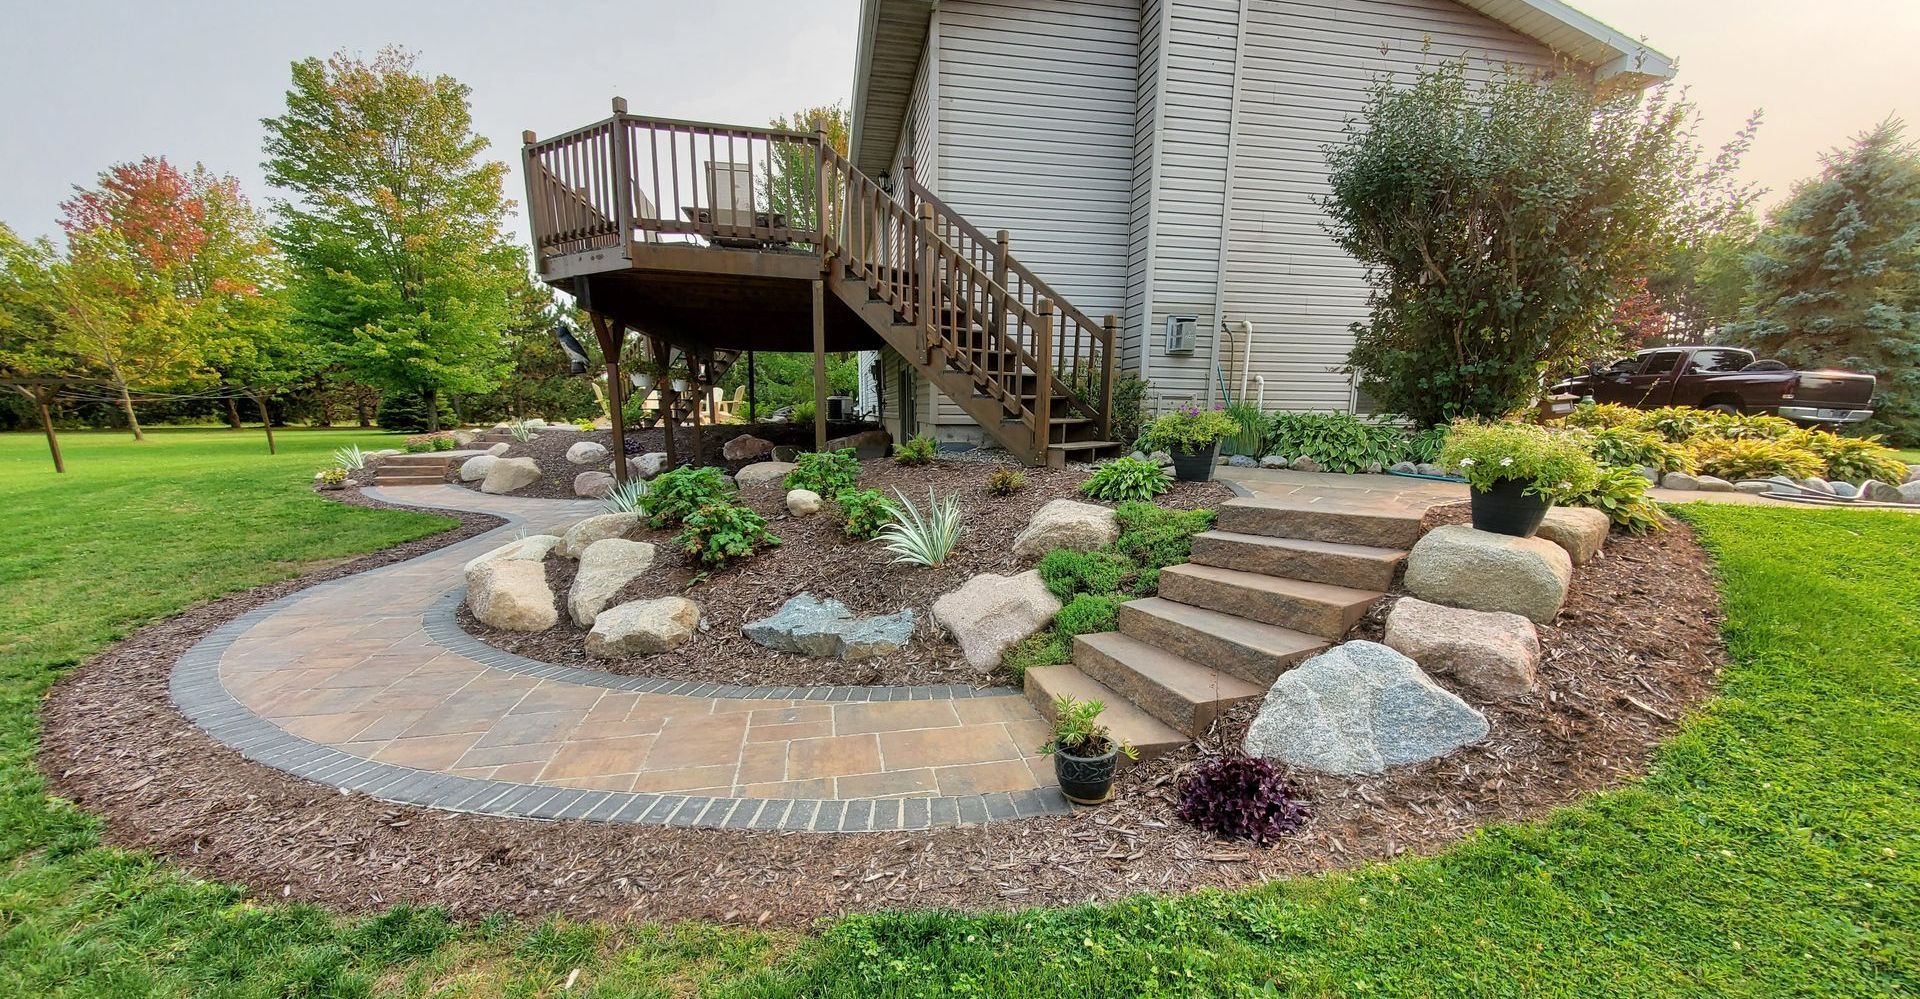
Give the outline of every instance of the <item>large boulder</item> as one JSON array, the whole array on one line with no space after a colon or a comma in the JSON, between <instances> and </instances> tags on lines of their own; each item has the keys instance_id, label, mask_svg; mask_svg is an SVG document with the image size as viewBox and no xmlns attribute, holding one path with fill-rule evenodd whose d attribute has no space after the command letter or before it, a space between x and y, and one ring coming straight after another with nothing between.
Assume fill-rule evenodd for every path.
<instances>
[{"instance_id":1,"label":"large boulder","mask_svg":"<svg viewBox=\"0 0 1920 999\"><path fill-rule=\"evenodd\" d=\"M850 660L869 659L896 651L912 636L915 622L914 612L909 608L890 615L863 618L857 617L842 603L834 599L820 600L807 592L789 599L773 616L747 623L742 630L750 639L771 649L819 658L835 657Z\"/></svg>"},{"instance_id":2,"label":"large boulder","mask_svg":"<svg viewBox=\"0 0 1920 999\"><path fill-rule=\"evenodd\" d=\"M1898 486L1876 480L1869 480L1860 487L1860 495L1869 501L1884 503L1896 503L1905 502Z\"/></svg>"},{"instance_id":3,"label":"large boulder","mask_svg":"<svg viewBox=\"0 0 1920 999\"><path fill-rule=\"evenodd\" d=\"M1314 459L1307 455L1300 455L1290 463L1289 468L1294 471L1303 472L1319 472L1323 470L1321 465Z\"/></svg>"},{"instance_id":4,"label":"large boulder","mask_svg":"<svg viewBox=\"0 0 1920 999\"><path fill-rule=\"evenodd\" d=\"M810 516L819 512L823 504L823 499L816 491L804 489L794 489L787 492L785 504L790 514L797 517Z\"/></svg>"},{"instance_id":5,"label":"large boulder","mask_svg":"<svg viewBox=\"0 0 1920 999\"><path fill-rule=\"evenodd\" d=\"M974 576L959 587L937 598L931 607L935 621L952 635L970 664L984 671L998 666L1005 649L1046 627L1062 605L1047 589L1037 571L1031 570L1011 576L986 573Z\"/></svg>"},{"instance_id":6,"label":"large boulder","mask_svg":"<svg viewBox=\"0 0 1920 999\"><path fill-rule=\"evenodd\" d=\"M607 460L609 452L605 445L589 440L582 440L571 445L565 453L566 461L576 465L598 465Z\"/></svg>"},{"instance_id":7,"label":"large boulder","mask_svg":"<svg viewBox=\"0 0 1920 999\"><path fill-rule=\"evenodd\" d=\"M540 561L499 558L488 562L468 575L467 605L475 618L489 627L520 632L540 632L552 627L559 621L553 592L547 582L544 563Z\"/></svg>"},{"instance_id":8,"label":"large boulder","mask_svg":"<svg viewBox=\"0 0 1920 999\"><path fill-rule=\"evenodd\" d=\"M542 562L561 541L559 536L542 534L520 538L493 549L468 561L463 568L463 576L470 590L474 585L477 570L492 562L500 560Z\"/></svg>"},{"instance_id":9,"label":"large boulder","mask_svg":"<svg viewBox=\"0 0 1920 999\"><path fill-rule=\"evenodd\" d=\"M462 482L483 481L492 467L499 459L491 455L480 455L464 460L459 469L458 476Z\"/></svg>"},{"instance_id":10,"label":"large boulder","mask_svg":"<svg viewBox=\"0 0 1920 999\"><path fill-rule=\"evenodd\" d=\"M486 449L486 454L496 457L500 457L506 455L511 449L511 445L505 442L499 442L493 444Z\"/></svg>"},{"instance_id":11,"label":"large boulder","mask_svg":"<svg viewBox=\"0 0 1920 999\"><path fill-rule=\"evenodd\" d=\"M1817 477L1809 477L1798 481L1799 485L1804 489L1812 492L1829 496L1837 495L1833 484L1824 479Z\"/></svg>"},{"instance_id":12,"label":"large boulder","mask_svg":"<svg viewBox=\"0 0 1920 999\"><path fill-rule=\"evenodd\" d=\"M1119 534L1114 511L1103 506L1066 499L1056 499L1047 503L1032 515L1026 527L1014 540L1014 554L1021 559L1036 560L1053 549L1062 548L1077 551L1090 551L1112 542Z\"/></svg>"},{"instance_id":13,"label":"large boulder","mask_svg":"<svg viewBox=\"0 0 1920 999\"><path fill-rule=\"evenodd\" d=\"M1416 543L1406 560L1405 585L1411 594L1431 602L1477 610L1515 612L1542 624L1551 622L1564 602L1572 575L1572 559L1558 544L1540 537L1521 538L1481 531L1462 525L1444 525L1429 532Z\"/></svg>"},{"instance_id":14,"label":"large boulder","mask_svg":"<svg viewBox=\"0 0 1920 999\"><path fill-rule=\"evenodd\" d=\"M574 479L573 486L576 495L583 498L602 499L611 493L616 484L616 480L612 474L602 471L590 470L579 473Z\"/></svg>"},{"instance_id":15,"label":"large boulder","mask_svg":"<svg viewBox=\"0 0 1920 999\"><path fill-rule=\"evenodd\" d=\"M1451 608L1405 596L1394 603L1386 619L1384 644L1416 661L1425 671L1453 680L1455 684L1484 702L1522 700L1533 696L1541 653L1536 627L1529 619L1516 614Z\"/></svg>"},{"instance_id":16,"label":"large boulder","mask_svg":"<svg viewBox=\"0 0 1920 999\"><path fill-rule=\"evenodd\" d=\"M1899 486L1898 490L1902 497L1902 501L1911 504L1920 504L1920 481L1910 481Z\"/></svg>"},{"instance_id":17,"label":"large boulder","mask_svg":"<svg viewBox=\"0 0 1920 999\"><path fill-rule=\"evenodd\" d=\"M1699 475L1697 479L1697 486L1700 491L1707 492L1731 492L1735 491L1733 483L1721 478L1709 475Z\"/></svg>"},{"instance_id":18,"label":"large boulder","mask_svg":"<svg viewBox=\"0 0 1920 999\"><path fill-rule=\"evenodd\" d=\"M778 485L792 471L797 467L794 463L770 461L764 461L743 466L733 477L741 487L754 487Z\"/></svg>"},{"instance_id":19,"label":"large boulder","mask_svg":"<svg viewBox=\"0 0 1920 999\"><path fill-rule=\"evenodd\" d=\"M1679 491L1696 491L1701 488L1699 480L1696 476L1684 472L1675 471L1666 473L1661 479L1659 485L1664 489Z\"/></svg>"},{"instance_id":20,"label":"large boulder","mask_svg":"<svg viewBox=\"0 0 1920 999\"><path fill-rule=\"evenodd\" d=\"M630 475L643 480L651 480L666 469L667 455L663 452L651 452L627 458Z\"/></svg>"},{"instance_id":21,"label":"large boulder","mask_svg":"<svg viewBox=\"0 0 1920 999\"><path fill-rule=\"evenodd\" d=\"M488 469L482 482L481 491L490 494L505 494L514 492L532 485L541 480L541 472L537 463L530 457L496 458Z\"/></svg>"},{"instance_id":22,"label":"large boulder","mask_svg":"<svg viewBox=\"0 0 1920 999\"><path fill-rule=\"evenodd\" d=\"M631 601L603 611L598 615L585 641L585 652L590 658L609 659L629 655L652 655L672 650L692 637L699 625L700 605L682 597L664 597Z\"/></svg>"},{"instance_id":23,"label":"large boulder","mask_svg":"<svg viewBox=\"0 0 1920 999\"><path fill-rule=\"evenodd\" d=\"M1907 465L1907 473L1902 484L1920 483L1920 463Z\"/></svg>"},{"instance_id":24,"label":"large boulder","mask_svg":"<svg viewBox=\"0 0 1920 999\"><path fill-rule=\"evenodd\" d=\"M638 512L615 512L588 517L572 525L564 534L557 553L569 558L579 558L591 544L604 539L617 538L633 539L646 530L645 516Z\"/></svg>"},{"instance_id":25,"label":"large boulder","mask_svg":"<svg viewBox=\"0 0 1920 999\"><path fill-rule=\"evenodd\" d=\"M1434 759L1485 738L1489 730L1485 716L1431 680L1411 659L1381 644L1356 640L1327 651L1282 674L1270 690L1244 739L1246 754L1291 766L1335 775L1378 774L1390 767Z\"/></svg>"},{"instance_id":26,"label":"large boulder","mask_svg":"<svg viewBox=\"0 0 1920 999\"><path fill-rule=\"evenodd\" d=\"M869 430L842 437L831 439L826 443L826 451L834 451L852 449L859 460L872 460L887 457L892 443L891 435L886 430Z\"/></svg>"},{"instance_id":27,"label":"large boulder","mask_svg":"<svg viewBox=\"0 0 1920 999\"><path fill-rule=\"evenodd\" d=\"M580 627L590 627L598 615L620 590L651 567L655 558L655 545L619 538L605 538L589 544L580 556L578 569L569 591L567 604L570 617Z\"/></svg>"},{"instance_id":28,"label":"large boulder","mask_svg":"<svg viewBox=\"0 0 1920 999\"><path fill-rule=\"evenodd\" d=\"M1535 535L1557 544L1567 552L1574 565L1583 565L1599 552L1607 539L1611 526L1610 518L1603 512L1592 508L1555 505L1549 511Z\"/></svg>"},{"instance_id":29,"label":"large boulder","mask_svg":"<svg viewBox=\"0 0 1920 999\"><path fill-rule=\"evenodd\" d=\"M1829 483L1829 490L1835 497L1843 499L1856 499L1859 495L1859 489L1850 483L1840 480L1834 480Z\"/></svg>"},{"instance_id":30,"label":"large boulder","mask_svg":"<svg viewBox=\"0 0 1920 999\"><path fill-rule=\"evenodd\" d=\"M728 461L745 461L763 459L769 456L774 448L774 443L750 434L742 434L727 441L722 448L722 457Z\"/></svg>"}]
</instances>

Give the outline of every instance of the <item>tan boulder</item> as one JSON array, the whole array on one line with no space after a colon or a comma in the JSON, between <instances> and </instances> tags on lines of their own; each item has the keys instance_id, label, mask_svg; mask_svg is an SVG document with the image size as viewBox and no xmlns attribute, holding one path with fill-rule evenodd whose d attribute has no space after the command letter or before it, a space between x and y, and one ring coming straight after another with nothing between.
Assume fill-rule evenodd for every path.
<instances>
[{"instance_id":1,"label":"tan boulder","mask_svg":"<svg viewBox=\"0 0 1920 999\"><path fill-rule=\"evenodd\" d=\"M1017 557L1030 561L1037 560L1051 550L1091 551L1112 542L1119 533L1114 511L1104 506L1067 499L1056 499L1047 503L1034 513L1027 526L1014 540L1014 552Z\"/></svg>"},{"instance_id":2,"label":"tan boulder","mask_svg":"<svg viewBox=\"0 0 1920 999\"><path fill-rule=\"evenodd\" d=\"M554 535L534 535L517 539L495 548L467 562L463 568L463 576L469 588L473 588L476 571L489 563L500 560L542 562L562 539Z\"/></svg>"},{"instance_id":3,"label":"tan boulder","mask_svg":"<svg viewBox=\"0 0 1920 999\"><path fill-rule=\"evenodd\" d=\"M937 598L931 607L935 621L952 635L970 664L986 672L999 664L1006 649L1046 627L1061 607L1061 602L1048 591L1037 571L1031 570L1011 576L987 573L974 576L959 587Z\"/></svg>"},{"instance_id":4,"label":"tan boulder","mask_svg":"<svg viewBox=\"0 0 1920 999\"><path fill-rule=\"evenodd\" d=\"M482 492L490 494L508 494L532 485L541 479L541 470L532 458L520 457L516 458L496 458L487 470L481 488Z\"/></svg>"},{"instance_id":5,"label":"tan boulder","mask_svg":"<svg viewBox=\"0 0 1920 999\"><path fill-rule=\"evenodd\" d=\"M1572 559L1558 544L1541 537L1520 538L1476 530L1463 525L1444 525L1429 532L1418 541L1406 559L1405 587L1414 595L1430 602L1482 611L1505 611L1520 614L1538 623L1551 623L1563 604L1572 578Z\"/></svg>"},{"instance_id":6,"label":"tan boulder","mask_svg":"<svg viewBox=\"0 0 1920 999\"><path fill-rule=\"evenodd\" d=\"M746 465L734 474L734 479L742 487L779 485L785 477L797 467L793 462L764 461Z\"/></svg>"},{"instance_id":7,"label":"tan boulder","mask_svg":"<svg viewBox=\"0 0 1920 999\"><path fill-rule=\"evenodd\" d=\"M1384 644L1417 662L1423 670L1447 679L1483 702L1530 699L1536 687L1541 650L1535 625L1527 618L1508 612L1485 612L1444 606L1405 596L1394 603L1386 618Z\"/></svg>"},{"instance_id":8,"label":"tan boulder","mask_svg":"<svg viewBox=\"0 0 1920 999\"><path fill-rule=\"evenodd\" d=\"M1603 512L1595 508L1560 506L1556 505L1549 510L1535 535L1557 544L1567 552L1574 565L1583 565L1601 551L1611 528L1611 519Z\"/></svg>"},{"instance_id":9,"label":"tan boulder","mask_svg":"<svg viewBox=\"0 0 1920 999\"><path fill-rule=\"evenodd\" d=\"M546 580L544 561L496 559L485 564L471 574L467 595L468 607L476 619L490 627L521 632L540 632L552 627L559 622L553 592Z\"/></svg>"},{"instance_id":10,"label":"tan boulder","mask_svg":"<svg viewBox=\"0 0 1920 999\"><path fill-rule=\"evenodd\" d=\"M651 567L655 559L655 545L619 538L605 538L592 543L581 553L578 569L569 591L567 602L570 617L581 627L590 627L598 615L620 590Z\"/></svg>"},{"instance_id":11,"label":"tan boulder","mask_svg":"<svg viewBox=\"0 0 1920 999\"><path fill-rule=\"evenodd\" d=\"M591 658L608 659L631 655L649 655L669 651L690 639L698 627L701 607L694 602L680 596L631 601L603 611L598 615L585 643L586 654Z\"/></svg>"},{"instance_id":12,"label":"tan boulder","mask_svg":"<svg viewBox=\"0 0 1920 999\"><path fill-rule=\"evenodd\" d=\"M588 517L572 525L564 534L558 549L560 555L570 558L579 558L588 547L599 540L614 538L633 539L645 532L646 528L644 515L638 512L615 512Z\"/></svg>"}]
</instances>

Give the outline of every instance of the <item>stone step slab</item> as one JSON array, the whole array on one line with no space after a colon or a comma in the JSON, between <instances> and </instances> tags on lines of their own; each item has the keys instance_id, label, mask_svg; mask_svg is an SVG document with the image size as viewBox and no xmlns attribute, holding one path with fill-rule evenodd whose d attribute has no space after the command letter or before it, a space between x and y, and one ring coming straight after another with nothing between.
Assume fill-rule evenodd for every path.
<instances>
[{"instance_id":1,"label":"stone step slab","mask_svg":"<svg viewBox=\"0 0 1920 999\"><path fill-rule=\"evenodd\" d=\"M1325 638L1159 597L1124 602L1118 609L1118 632L1173 654L1226 672L1263 689L1297 663L1329 647Z\"/></svg>"},{"instance_id":2,"label":"stone step slab","mask_svg":"<svg viewBox=\"0 0 1920 999\"><path fill-rule=\"evenodd\" d=\"M1100 718L1114 736L1132 745L1138 753L1138 760L1130 760L1123 754L1119 759L1119 767L1124 770L1134 762L1145 762L1185 745L1188 738L1131 703L1121 694L1093 679L1072 664L1030 668L1024 672L1024 690L1028 700L1050 723L1055 717L1053 704L1056 697L1064 695L1080 700L1099 700L1106 706ZM1036 747L1021 747L1024 752Z\"/></svg>"},{"instance_id":3,"label":"stone step slab","mask_svg":"<svg viewBox=\"0 0 1920 999\"><path fill-rule=\"evenodd\" d=\"M1339 639L1360 620L1382 592L1291 579L1191 563L1163 569L1160 576L1160 597L1171 600L1329 639Z\"/></svg>"},{"instance_id":4,"label":"stone step slab","mask_svg":"<svg viewBox=\"0 0 1920 999\"><path fill-rule=\"evenodd\" d=\"M1381 501L1305 499L1278 497L1256 497L1231 499L1219 506L1215 531L1405 550L1410 549L1420 538L1423 513L1400 505Z\"/></svg>"},{"instance_id":5,"label":"stone step slab","mask_svg":"<svg viewBox=\"0 0 1920 999\"><path fill-rule=\"evenodd\" d=\"M1385 591L1391 587L1395 573L1407 554L1401 549L1213 530L1194 536L1191 561L1199 564L1362 589Z\"/></svg>"},{"instance_id":6,"label":"stone step slab","mask_svg":"<svg viewBox=\"0 0 1920 999\"><path fill-rule=\"evenodd\" d=\"M1081 635L1074 639L1073 662L1085 675L1103 684L1160 721L1189 736L1202 735L1222 713L1236 703L1261 697L1266 690L1234 675L1202 665L1118 632Z\"/></svg>"}]
</instances>

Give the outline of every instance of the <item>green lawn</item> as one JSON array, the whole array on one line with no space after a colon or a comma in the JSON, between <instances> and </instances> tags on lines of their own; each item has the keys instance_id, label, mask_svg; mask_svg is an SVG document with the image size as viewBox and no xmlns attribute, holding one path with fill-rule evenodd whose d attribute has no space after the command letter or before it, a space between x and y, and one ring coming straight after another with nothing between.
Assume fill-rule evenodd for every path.
<instances>
[{"instance_id":1,"label":"green lawn","mask_svg":"<svg viewBox=\"0 0 1920 999\"><path fill-rule=\"evenodd\" d=\"M1920 464L1920 450L1903 450L1899 452L1901 460L1911 464Z\"/></svg>"},{"instance_id":2,"label":"green lawn","mask_svg":"<svg viewBox=\"0 0 1920 999\"><path fill-rule=\"evenodd\" d=\"M55 483L37 437L0 434L0 496L8 512L9 541L0 558L0 994L102 996L620 995L829 996L1435 995L1915 995L1920 978L1920 612L1920 516L1702 505L1685 510L1713 549L1724 577L1733 657L1720 698L1666 747L1648 779L1529 825L1495 828L1442 855L1250 890L1001 916L893 915L840 920L807 939L694 926L484 923L456 928L434 912L400 909L378 919L337 919L306 906L247 903L235 889L190 880L163 863L100 846L93 822L42 797L31 762L33 700L56 673L140 622L210 595L280 577L302 563L367 550L436 529L434 518L339 508L309 495L304 483L326 452L351 435L287 433L279 459L259 455L259 435L165 431L140 450L112 435L69 440L72 474Z\"/></svg>"}]
</instances>

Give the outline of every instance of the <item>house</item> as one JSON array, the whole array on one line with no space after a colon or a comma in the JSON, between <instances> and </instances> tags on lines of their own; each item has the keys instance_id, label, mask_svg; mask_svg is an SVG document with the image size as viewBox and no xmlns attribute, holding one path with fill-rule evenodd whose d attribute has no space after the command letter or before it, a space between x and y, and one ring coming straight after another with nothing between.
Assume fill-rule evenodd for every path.
<instances>
[{"instance_id":1,"label":"house","mask_svg":"<svg viewBox=\"0 0 1920 999\"><path fill-rule=\"evenodd\" d=\"M1317 200L1327 189L1323 146L1339 141L1377 79L1457 57L1486 74L1507 66L1583 74L1602 87L1644 87L1674 75L1670 59L1558 0L866 0L861 14L849 157L854 167L897 196L918 186L983 234L1007 230L1011 252L1050 290L1088 317L1117 316L1114 371L1150 382L1149 407L1259 399L1268 409L1365 410L1349 375L1342 373L1353 323L1368 316L1362 269L1325 234ZM925 432L947 441L983 441L982 424L903 351L869 352L860 396L899 438Z\"/></svg>"}]
</instances>

